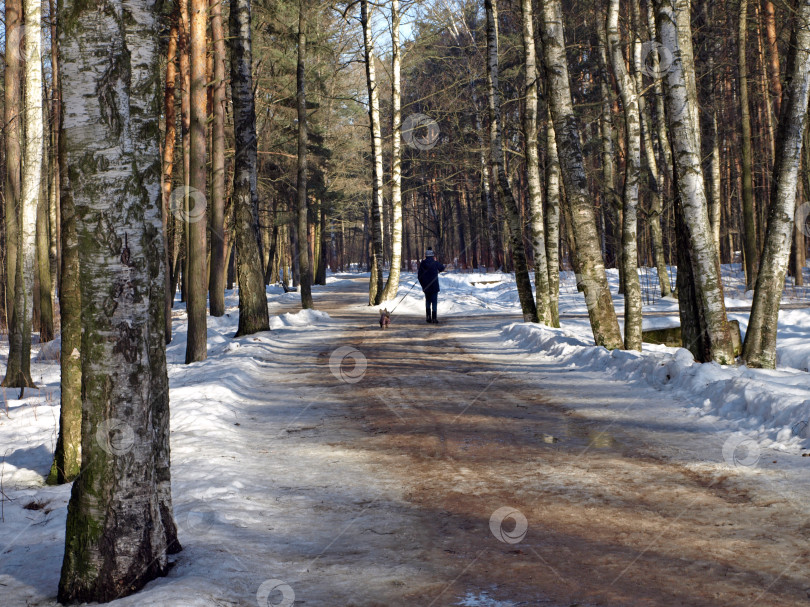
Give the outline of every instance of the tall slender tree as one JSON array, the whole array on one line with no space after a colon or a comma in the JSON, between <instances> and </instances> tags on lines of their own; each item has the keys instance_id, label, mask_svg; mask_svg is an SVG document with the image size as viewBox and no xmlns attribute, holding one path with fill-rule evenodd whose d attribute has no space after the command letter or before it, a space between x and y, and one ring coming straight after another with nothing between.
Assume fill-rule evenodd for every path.
<instances>
[{"instance_id":1,"label":"tall slender tree","mask_svg":"<svg viewBox=\"0 0 810 607\"><path fill-rule=\"evenodd\" d=\"M559 296L560 274L559 256L560 234L561 185L560 167L553 124L549 114L546 118L545 136L547 156L545 176L546 207L545 214L545 239L547 254L547 264L549 275L549 286L551 317L551 326L560 327L559 310Z\"/></svg>"},{"instance_id":2,"label":"tall slender tree","mask_svg":"<svg viewBox=\"0 0 810 607\"><path fill-rule=\"evenodd\" d=\"M795 23L791 41L786 83L783 91L782 110L777 138L779 145L773 172L773 194L768 220L764 249L743 351L743 359L752 367L775 368L778 313L789 259L797 192L799 168L801 164L802 141L807 122L808 104L810 100L810 0L798 0L795 6Z\"/></svg>"},{"instance_id":3,"label":"tall slender tree","mask_svg":"<svg viewBox=\"0 0 810 607\"><path fill-rule=\"evenodd\" d=\"M742 213L744 233L743 246L747 289L751 291L756 283L759 261L756 232L757 231L753 184L753 150L749 94L748 89L747 46L748 11L748 0L740 0L738 27L738 61L739 83L739 97L741 121L742 155L741 161L742 171Z\"/></svg>"},{"instance_id":4,"label":"tall slender tree","mask_svg":"<svg viewBox=\"0 0 810 607\"><path fill-rule=\"evenodd\" d=\"M57 137L59 160L56 164L61 174L58 180L60 187L61 272L59 294L60 321L61 327L60 362L60 409L59 432L52 465L47 481L50 484L60 484L73 481L78 475L81 467L81 422L82 416L81 373L81 303L78 246L75 209L67 169L65 138ZM57 100L56 110L61 126L63 109L60 90L55 92ZM51 39L55 45L52 52L58 55L58 36ZM60 23L53 31L58 34L61 27ZM54 85L61 87L61 82Z\"/></svg>"},{"instance_id":5,"label":"tall slender tree","mask_svg":"<svg viewBox=\"0 0 810 607\"><path fill-rule=\"evenodd\" d=\"M523 126L526 156L526 165L530 204L532 237L535 271L535 298L538 320L550 326L553 322L549 289L549 272L546 254L544 215L538 149L538 131L539 79L537 71L534 26L534 18L531 0L521 0L522 32L526 78L525 93L525 104Z\"/></svg>"},{"instance_id":6,"label":"tall slender tree","mask_svg":"<svg viewBox=\"0 0 810 607\"><path fill-rule=\"evenodd\" d=\"M37 203L36 220L36 274L38 278L37 282L39 302L39 335L42 343L54 340L54 308L53 308L50 260L49 199L47 188L49 178L43 174Z\"/></svg>"},{"instance_id":7,"label":"tall slender tree","mask_svg":"<svg viewBox=\"0 0 810 607\"><path fill-rule=\"evenodd\" d=\"M496 0L485 0L485 8L487 16L487 77L490 125L490 166L498 197L506 212L512 247L512 255L518 292L523 316L525 322L538 322L538 312L532 292L526 256L521 217L505 169L503 152L499 82L498 33L497 25L498 19Z\"/></svg>"},{"instance_id":8,"label":"tall slender tree","mask_svg":"<svg viewBox=\"0 0 810 607\"><path fill-rule=\"evenodd\" d=\"M649 209L646 214L650 228L653 259L657 272L661 296L665 297L671 295L671 287L665 259L663 243L663 231L661 225L663 210L664 181L653 142L652 120L650 114L650 107L644 94L645 89L643 79L644 68L643 59L644 47L640 38L642 29L640 0L631 0L631 9L632 21L631 28L632 42L631 49L633 70L639 110L640 127L648 178L650 202Z\"/></svg>"},{"instance_id":9,"label":"tall slender tree","mask_svg":"<svg viewBox=\"0 0 810 607\"><path fill-rule=\"evenodd\" d=\"M221 0L210 0L211 33L213 41L213 71L212 96L213 112L211 161L212 165L211 176L211 207L210 226L211 232L210 247L211 255L209 285L208 289L210 314L215 317L223 316L225 312L224 293L225 289L226 255L224 224L225 210L225 142L226 86L225 72L226 48L222 16Z\"/></svg>"},{"instance_id":10,"label":"tall slender tree","mask_svg":"<svg viewBox=\"0 0 810 607\"><path fill-rule=\"evenodd\" d=\"M207 179L206 169L207 109L206 96L207 86L206 69L208 8L206 0L190 0L190 16L189 43L191 89L190 94L191 121L190 128L190 194L184 218L188 224L186 294L188 325L186 364L207 359L207 331L206 300L208 279L207 266L207 239L206 206L203 202Z\"/></svg>"},{"instance_id":11,"label":"tall slender tree","mask_svg":"<svg viewBox=\"0 0 810 607\"><path fill-rule=\"evenodd\" d=\"M172 340L172 310L175 292L175 286L172 276L174 255L169 252L169 223L173 218L171 214L171 199L173 188L174 162L177 134L176 97L179 54L180 20L181 1L174 3L171 15L167 52L164 98L165 133L163 149L162 188L162 229L164 236L166 279L165 339L167 344ZM176 232L173 237L178 242L182 236Z\"/></svg>"},{"instance_id":12,"label":"tall slender tree","mask_svg":"<svg viewBox=\"0 0 810 607\"><path fill-rule=\"evenodd\" d=\"M298 21L297 97L298 135L297 179L297 204L298 254L300 277L300 287L302 308L313 308L313 303L311 287L313 278L311 268L308 236L309 232L309 212L307 182L307 152L308 138L306 88L307 30L307 21L305 0L299 0Z\"/></svg>"},{"instance_id":13,"label":"tall slender tree","mask_svg":"<svg viewBox=\"0 0 810 607\"><path fill-rule=\"evenodd\" d=\"M606 32L613 70L620 93L624 115L626 151L625 156L625 175L622 202L623 215L622 228L622 254L625 302L624 343L626 349L642 350L642 304L640 284L638 275L637 214L639 195L639 182L641 162L641 123L639 105L639 97L635 81L628 71L622 49L619 28L619 0L610 0L606 21Z\"/></svg>"},{"instance_id":14,"label":"tall slender tree","mask_svg":"<svg viewBox=\"0 0 810 607\"><path fill-rule=\"evenodd\" d=\"M135 592L150 580L168 572L167 552L176 535L166 484L168 477L168 383L165 358L163 249L160 212L160 155L155 136L159 129L156 107L158 10L152 0L116 0L115 8L66 0L61 15L60 46L63 52L64 112L63 130L70 184L76 209L82 306L82 472L74 483L68 510L64 558L58 594L59 602L108 601Z\"/></svg>"},{"instance_id":15,"label":"tall slender tree","mask_svg":"<svg viewBox=\"0 0 810 607\"><path fill-rule=\"evenodd\" d=\"M692 282L696 296L691 302L684 299L685 295L679 291L682 325L696 323L700 346L691 339L683 345L690 348L699 360L712 359L723 364L733 363L733 347L726 316L719 262L711 235L707 204L700 158L699 123L697 116L697 95L694 79L690 76L694 71L688 8L689 3L682 0L655 0L658 35L660 44L671 54L672 62L664 77L665 86L666 116L669 127L678 193L678 201L683 216L684 242L688 244ZM678 275L687 276L685 266Z\"/></svg>"},{"instance_id":16,"label":"tall slender tree","mask_svg":"<svg viewBox=\"0 0 810 607\"><path fill-rule=\"evenodd\" d=\"M4 189L5 257L6 299L3 303L6 309L9 332L9 342L13 341L17 325L14 315L15 290L18 260L19 240L19 209L21 186L21 112L22 104L21 76L22 11L22 0L7 0L5 4L5 25L4 116L5 174ZM19 369L11 376L7 373L2 386L16 386L19 382Z\"/></svg>"},{"instance_id":17,"label":"tall slender tree","mask_svg":"<svg viewBox=\"0 0 810 607\"><path fill-rule=\"evenodd\" d=\"M383 167L379 93L376 75L373 34L368 0L360 0L361 16L361 25L363 29L364 50L369 106L369 119L371 134L372 170L372 197L370 202L371 230L371 271L369 291L369 305L379 305L383 299L383 270L384 258L383 235Z\"/></svg>"},{"instance_id":18,"label":"tall slender tree","mask_svg":"<svg viewBox=\"0 0 810 607\"><path fill-rule=\"evenodd\" d=\"M623 343L605 271L604 262L600 250L595 213L588 190L578 126L573 106L565 50L564 30L560 0L548 0L543 3L542 18L542 35L549 104L553 120L561 170L576 247L578 282L584 289L590 321L596 344L611 349L621 348Z\"/></svg>"},{"instance_id":19,"label":"tall slender tree","mask_svg":"<svg viewBox=\"0 0 810 607\"><path fill-rule=\"evenodd\" d=\"M229 27L231 46L231 61L230 65L235 141L234 175L232 201L234 208L234 241L236 249L237 271L239 290L239 324L237 335L246 335L269 329L269 319L259 246L257 172L257 146L255 106L252 71L251 0L234 0L230 6Z\"/></svg>"},{"instance_id":20,"label":"tall slender tree","mask_svg":"<svg viewBox=\"0 0 810 607\"><path fill-rule=\"evenodd\" d=\"M402 129L401 108L401 64L400 31L401 17L399 0L391 0L392 40L392 143L392 164L391 187L392 217L392 255L389 273L383 294L383 300L390 300L395 298L399 287L402 258L403 219L402 202L401 133Z\"/></svg>"},{"instance_id":21,"label":"tall slender tree","mask_svg":"<svg viewBox=\"0 0 810 607\"><path fill-rule=\"evenodd\" d=\"M7 371L3 385L7 387L25 387L34 385L30 372L31 337L34 302L34 282L36 250L37 211L41 194L44 134L41 50L41 3L35 0L24 0L25 24L24 48L25 54L23 115L25 130L21 196L19 215L19 244L14 295L14 324L10 336L10 347Z\"/></svg>"}]
</instances>

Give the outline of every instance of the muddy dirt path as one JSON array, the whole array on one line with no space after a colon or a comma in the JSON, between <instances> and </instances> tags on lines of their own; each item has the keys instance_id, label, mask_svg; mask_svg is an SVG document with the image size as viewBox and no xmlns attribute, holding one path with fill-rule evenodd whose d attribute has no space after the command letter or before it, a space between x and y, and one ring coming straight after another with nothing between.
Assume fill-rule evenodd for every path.
<instances>
[{"instance_id":1,"label":"muddy dirt path","mask_svg":"<svg viewBox=\"0 0 810 607\"><path fill-rule=\"evenodd\" d=\"M334 447L359 453L368 463L367 486L397 490L400 500L360 499L337 534L339 538L307 572L327 579L331 567L348 568L374 561L387 584L369 583L365 592L354 587L350 601L336 588L333 605L601 605L768 606L809 605L810 533L806 510L729 471L729 475L704 475L664 456L665 445L656 445L655 433L639 436L568 410L543 390L529 371L525 357L486 335L503 317L453 318L435 327L420 319L396 315L389 331L379 330L373 310L356 307L366 295L366 282L359 281L341 294L320 294L315 305L347 324L339 344L325 344L317 359L324 373L337 346L355 352L343 361L344 381L336 381L332 395L340 401L354 437L333 443ZM352 360L359 355L367 365L359 379ZM545 367L545 372L564 374L571 370ZM353 523L373 516L377 524Z\"/></svg>"}]
</instances>

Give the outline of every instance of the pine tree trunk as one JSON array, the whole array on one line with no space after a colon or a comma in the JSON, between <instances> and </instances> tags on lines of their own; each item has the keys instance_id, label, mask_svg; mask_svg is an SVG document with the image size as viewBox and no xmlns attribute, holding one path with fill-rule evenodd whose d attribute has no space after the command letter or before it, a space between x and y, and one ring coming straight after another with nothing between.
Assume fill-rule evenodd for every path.
<instances>
[{"instance_id":1,"label":"pine tree trunk","mask_svg":"<svg viewBox=\"0 0 810 607\"><path fill-rule=\"evenodd\" d=\"M534 20L531 0L521 0L523 46L524 50L526 77L525 97L526 101L523 126L526 150L526 164L528 183L529 205L531 216L532 242L534 254L535 286L535 300L537 317L543 324L552 325L553 321L549 288L549 271L546 252L542 189L540 178L538 147L538 125L537 121L539 100L534 31Z\"/></svg>"},{"instance_id":2,"label":"pine tree trunk","mask_svg":"<svg viewBox=\"0 0 810 607\"><path fill-rule=\"evenodd\" d=\"M363 29L365 62L369 100L369 115L371 135L371 147L373 163L372 199L370 204L371 208L371 234L372 248L371 271L369 290L369 305L379 305L383 299L383 227L382 222L383 190L383 172L381 126L380 121L380 104L376 78L373 37L368 0L361 0L361 21Z\"/></svg>"},{"instance_id":3,"label":"pine tree trunk","mask_svg":"<svg viewBox=\"0 0 810 607\"><path fill-rule=\"evenodd\" d=\"M4 83L4 134L5 152L4 211L6 251L5 260L5 272L6 280L5 301L10 342L16 325L14 317L15 283L17 272L19 241L19 211L21 187L21 112L22 104L21 75L21 58L23 51L20 46L23 40L22 9L22 0L5 0L5 37L6 41Z\"/></svg>"},{"instance_id":4,"label":"pine tree trunk","mask_svg":"<svg viewBox=\"0 0 810 607\"><path fill-rule=\"evenodd\" d=\"M224 227L225 205L225 137L226 87L225 70L226 52L220 0L211 0L210 6L211 24L211 33L213 40L213 76L212 91L213 115L211 156L212 170L211 195L211 226L209 296L209 309L212 317L224 316L225 311L224 290L225 292L226 252Z\"/></svg>"},{"instance_id":5,"label":"pine tree trunk","mask_svg":"<svg viewBox=\"0 0 810 607\"><path fill-rule=\"evenodd\" d=\"M298 246L297 252L300 276L300 286L302 309L313 308L313 303L311 290L312 276L308 238L309 214L307 188L307 142L308 138L305 84L306 54L307 33L304 0L299 0L297 82L298 143L297 172L297 196Z\"/></svg>"},{"instance_id":6,"label":"pine tree trunk","mask_svg":"<svg viewBox=\"0 0 810 607\"><path fill-rule=\"evenodd\" d=\"M235 149L241 151L235 156L232 201L234 208L234 240L237 251L237 270L239 289L239 321L238 336L269 330L269 319L258 240L257 143L255 105L253 92L251 33L251 0L234 0L231 4L229 23L231 43L231 83L235 140Z\"/></svg>"},{"instance_id":7,"label":"pine tree trunk","mask_svg":"<svg viewBox=\"0 0 810 607\"><path fill-rule=\"evenodd\" d=\"M490 125L490 160L498 198L504 207L512 249L512 259L514 266L515 276L524 322L538 322L538 312L532 291L526 257L521 218L506 172L503 155L503 145L501 131L501 115L499 85L499 65L498 52L497 9L496 0L485 0L485 9L487 13L487 39L488 53L487 70Z\"/></svg>"},{"instance_id":8,"label":"pine tree trunk","mask_svg":"<svg viewBox=\"0 0 810 607\"><path fill-rule=\"evenodd\" d=\"M622 240L623 252L623 271L625 283L625 310L624 339L625 349L642 350L642 304L640 284L638 275L637 214L639 195L639 181L641 162L641 129L638 96L634 80L627 70L621 46L621 40L618 27L619 15L619 0L610 0L606 22L606 30L613 70L620 93L625 116L625 135L626 141L625 164L625 175L622 206L623 210Z\"/></svg>"},{"instance_id":9,"label":"pine tree trunk","mask_svg":"<svg viewBox=\"0 0 810 607\"><path fill-rule=\"evenodd\" d=\"M774 113L778 120L781 115L781 105L783 90L782 92L780 62L775 17L775 9L772 0L763 0L763 13L765 22L769 53L769 59L770 93L774 106Z\"/></svg>"},{"instance_id":10,"label":"pine tree trunk","mask_svg":"<svg viewBox=\"0 0 810 607\"><path fill-rule=\"evenodd\" d=\"M551 326L560 327L559 310L559 295L560 273L559 260L561 195L560 186L561 180L560 167L553 124L549 114L546 119L546 131L545 135L547 152L546 177L546 186L545 239L548 270L551 318Z\"/></svg>"},{"instance_id":11,"label":"pine tree trunk","mask_svg":"<svg viewBox=\"0 0 810 607\"><path fill-rule=\"evenodd\" d=\"M490 263L495 270L499 267L498 244L498 237L497 220L491 187L489 171L489 165L486 152L487 148L484 136L480 115L477 110L475 115L476 125L476 129L479 139L479 156L481 176L481 191L482 205L486 214L486 223L488 239L487 243Z\"/></svg>"},{"instance_id":12,"label":"pine tree trunk","mask_svg":"<svg viewBox=\"0 0 810 607\"><path fill-rule=\"evenodd\" d=\"M742 156L742 212L744 232L744 239L743 243L745 263L746 285L747 290L753 289L756 281L759 264L759 257L757 244L752 169L753 171L753 153L751 127L750 107L748 91L747 48L747 26L748 0L740 0L740 11L738 25L738 60L739 82L739 100L741 111Z\"/></svg>"},{"instance_id":13,"label":"pine tree trunk","mask_svg":"<svg viewBox=\"0 0 810 607\"><path fill-rule=\"evenodd\" d=\"M791 41L786 83L782 101L782 111L777 138L779 145L773 171L773 191L768 218L765 244L743 351L743 358L751 367L775 368L778 313L791 247L799 169L801 162L802 141L805 129L810 98L810 0L802 0L796 4L795 27Z\"/></svg>"},{"instance_id":14,"label":"pine tree trunk","mask_svg":"<svg viewBox=\"0 0 810 607\"><path fill-rule=\"evenodd\" d=\"M169 251L169 223L171 215L171 199L173 188L173 178L175 147L177 138L176 97L176 90L180 20L180 2L175 2L170 19L170 27L167 52L167 61L164 100L165 134L163 150L162 205L162 231L164 238L166 277L165 342L170 344L172 337L172 311L175 291L175 284L172 271L179 249L180 234L175 230L174 239L175 243L170 256Z\"/></svg>"},{"instance_id":15,"label":"pine tree trunk","mask_svg":"<svg viewBox=\"0 0 810 607\"><path fill-rule=\"evenodd\" d=\"M383 300L391 300L395 298L399 288L402 260L403 226L402 196L401 192L402 182L401 159L401 54L399 33L401 17L400 15L399 0L392 0L391 4L392 24L392 174L391 196L392 206L392 252L390 269L383 295Z\"/></svg>"},{"instance_id":16,"label":"pine tree trunk","mask_svg":"<svg viewBox=\"0 0 810 607\"><path fill-rule=\"evenodd\" d=\"M180 228L182 249L180 256L182 263L179 276L182 302L187 302L187 297L189 224L185 219L188 215L189 211L191 144L190 140L191 120L191 82L190 59L190 29L189 0L177 0L180 7L179 60L181 83L181 131L183 174L183 195L182 200L178 199L178 208L175 214L175 222L176 228Z\"/></svg>"},{"instance_id":17,"label":"pine tree trunk","mask_svg":"<svg viewBox=\"0 0 810 607\"><path fill-rule=\"evenodd\" d=\"M543 29L542 34L546 72L548 79L548 97L554 125L556 139L567 203L571 216L576 248L578 283L584 288L590 321L596 344L610 349L621 348L623 344L601 254L595 214L588 187L583 160L578 126L572 101L566 57L561 5L559 0L549 0L543 4Z\"/></svg>"},{"instance_id":18,"label":"pine tree trunk","mask_svg":"<svg viewBox=\"0 0 810 607\"><path fill-rule=\"evenodd\" d=\"M189 32L190 78L191 82L190 97L191 120L190 127L190 172L188 205L184 217L187 224L187 254L186 296L188 325L187 345L185 363L204 361L207 357L207 298L208 274L206 270L207 250L207 213L204 194L207 190L206 159L207 108L206 99L207 5L205 0L190 0L190 27Z\"/></svg>"},{"instance_id":19,"label":"pine tree trunk","mask_svg":"<svg viewBox=\"0 0 810 607\"><path fill-rule=\"evenodd\" d=\"M104 6L65 2L60 43L63 54L64 133L69 179L76 209L82 310L82 472L75 482L68 508L64 557L58 595L59 602L109 601L136 591L153 578L168 573L167 550L173 535L170 494L164 485L168 476L168 395L164 335L165 285L160 203L157 95L157 7L150 2L129 0L118 7L129 16L124 21Z\"/></svg>"},{"instance_id":20,"label":"pine tree trunk","mask_svg":"<svg viewBox=\"0 0 810 607\"><path fill-rule=\"evenodd\" d=\"M688 233L689 251L698 303L702 314L702 325L711 358L722 364L730 364L734 361L732 341L728 328L724 303L719 261L711 234L700 157L700 143L698 139L697 98L693 75L694 65L691 61L691 29L680 0L655 0L659 40L671 54L673 60L664 77L667 116L675 165L679 200L683 210L684 228Z\"/></svg>"}]
</instances>

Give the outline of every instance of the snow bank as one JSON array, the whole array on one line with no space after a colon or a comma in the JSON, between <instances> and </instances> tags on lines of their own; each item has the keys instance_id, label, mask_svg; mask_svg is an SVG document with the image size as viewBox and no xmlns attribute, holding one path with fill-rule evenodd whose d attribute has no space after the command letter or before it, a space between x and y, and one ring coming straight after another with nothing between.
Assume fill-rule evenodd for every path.
<instances>
[{"instance_id":1,"label":"snow bank","mask_svg":"<svg viewBox=\"0 0 810 607\"><path fill-rule=\"evenodd\" d=\"M687 349L645 345L646 352L617 350L609 351L602 347L596 347L573 332L532 324L516 323L505 327L501 334L522 349L561 361L573 368L604 372L614 379L646 384L662 391L681 396L694 405L688 411L694 415L735 421L740 429L758 439L761 446L793 451L810 446L804 423L810 418L810 380L806 373L793 370L773 371L724 366L715 363L697 364Z\"/></svg>"},{"instance_id":2,"label":"snow bank","mask_svg":"<svg viewBox=\"0 0 810 607\"><path fill-rule=\"evenodd\" d=\"M287 313L276 316L270 318L270 326L271 330L291 327L312 326L329 322L331 318L328 313L321 311L310 309L305 309L295 313Z\"/></svg>"},{"instance_id":3,"label":"snow bank","mask_svg":"<svg viewBox=\"0 0 810 607\"><path fill-rule=\"evenodd\" d=\"M59 362L61 353L61 336L57 336L54 340L41 344L39 351L35 357L36 362L49 362L54 361Z\"/></svg>"}]
</instances>

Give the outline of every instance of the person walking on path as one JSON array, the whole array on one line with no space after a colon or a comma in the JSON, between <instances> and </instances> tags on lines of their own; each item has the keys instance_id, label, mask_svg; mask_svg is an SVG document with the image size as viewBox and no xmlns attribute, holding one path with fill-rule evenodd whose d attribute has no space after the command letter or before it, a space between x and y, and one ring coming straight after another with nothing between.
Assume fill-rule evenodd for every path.
<instances>
[{"instance_id":1,"label":"person walking on path","mask_svg":"<svg viewBox=\"0 0 810 607\"><path fill-rule=\"evenodd\" d=\"M437 322L437 312L438 294L440 290L438 275L446 269L444 265L435 260L435 255L432 249L428 248L425 254L425 259L420 263L418 271L418 279L426 298L426 322L436 324Z\"/></svg>"}]
</instances>

